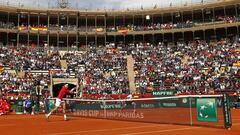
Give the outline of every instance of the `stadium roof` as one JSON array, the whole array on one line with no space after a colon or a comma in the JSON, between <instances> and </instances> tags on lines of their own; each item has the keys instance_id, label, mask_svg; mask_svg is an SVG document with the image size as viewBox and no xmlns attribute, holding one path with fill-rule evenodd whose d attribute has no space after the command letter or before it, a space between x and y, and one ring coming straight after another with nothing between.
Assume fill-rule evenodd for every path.
<instances>
[{"instance_id":1,"label":"stadium roof","mask_svg":"<svg viewBox=\"0 0 240 135\"><path fill-rule=\"evenodd\" d=\"M69 8L78 9L94 10L98 9L103 10L110 10L117 9L115 10L126 9L135 9L154 8L159 8L172 6L176 6L196 4L203 3L210 3L220 1L218 0L0 0L0 5L10 5L20 7L28 7L49 8L56 8L60 5L58 5L58 1L68 1Z\"/></svg>"}]
</instances>

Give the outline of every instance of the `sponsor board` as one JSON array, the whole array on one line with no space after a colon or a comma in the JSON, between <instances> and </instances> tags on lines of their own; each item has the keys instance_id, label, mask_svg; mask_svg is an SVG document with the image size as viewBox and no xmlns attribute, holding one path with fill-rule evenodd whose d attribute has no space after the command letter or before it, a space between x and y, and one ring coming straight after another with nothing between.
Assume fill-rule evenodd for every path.
<instances>
[{"instance_id":1,"label":"sponsor board","mask_svg":"<svg viewBox=\"0 0 240 135\"><path fill-rule=\"evenodd\" d=\"M103 105L105 104L99 106L101 107L99 108L104 109L121 109L123 105L121 104L107 104Z\"/></svg>"},{"instance_id":2,"label":"sponsor board","mask_svg":"<svg viewBox=\"0 0 240 135\"><path fill-rule=\"evenodd\" d=\"M209 122L216 122L218 121L217 112L216 100L213 98L201 98L197 99L197 119L198 121Z\"/></svg>"},{"instance_id":3,"label":"sponsor board","mask_svg":"<svg viewBox=\"0 0 240 135\"><path fill-rule=\"evenodd\" d=\"M173 96L177 93L175 91L171 91L167 90L169 91L154 91L153 90L152 95L156 97L167 96Z\"/></svg>"},{"instance_id":4,"label":"sponsor board","mask_svg":"<svg viewBox=\"0 0 240 135\"><path fill-rule=\"evenodd\" d=\"M162 106L165 107L177 107L177 103L162 103Z\"/></svg>"},{"instance_id":5,"label":"sponsor board","mask_svg":"<svg viewBox=\"0 0 240 135\"><path fill-rule=\"evenodd\" d=\"M140 108L157 108L157 106L155 104L143 103L141 105L140 103Z\"/></svg>"},{"instance_id":6,"label":"sponsor board","mask_svg":"<svg viewBox=\"0 0 240 135\"><path fill-rule=\"evenodd\" d=\"M144 117L144 113L140 112L130 111L108 111L92 110L75 110L77 111L73 112L73 115L87 117L105 118L112 118L116 119L121 118L126 119L124 118L129 119L143 119Z\"/></svg>"}]
</instances>

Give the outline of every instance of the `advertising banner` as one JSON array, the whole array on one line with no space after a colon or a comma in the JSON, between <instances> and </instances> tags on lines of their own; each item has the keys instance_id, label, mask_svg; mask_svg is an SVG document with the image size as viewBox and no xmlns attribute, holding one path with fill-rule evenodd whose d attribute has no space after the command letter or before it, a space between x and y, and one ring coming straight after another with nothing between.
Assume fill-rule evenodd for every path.
<instances>
[{"instance_id":1,"label":"advertising banner","mask_svg":"<svg viewBox=\"0 0 240 135\"><path fill-rule=\"evenodd\" d=\"M216 122L218 121L217 114L217 109L216 100L212 98L198 98L197 101L197 119L198 121L209 122Z\"/></svg>"}]
</instances>

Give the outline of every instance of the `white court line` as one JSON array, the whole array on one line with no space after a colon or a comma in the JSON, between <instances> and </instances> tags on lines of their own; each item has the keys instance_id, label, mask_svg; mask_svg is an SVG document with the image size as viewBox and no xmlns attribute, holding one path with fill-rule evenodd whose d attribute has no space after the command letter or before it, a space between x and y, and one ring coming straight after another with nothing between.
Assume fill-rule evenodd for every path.
<instances>
[{"instance_id":1,"label":"white court line","mask_svg":"<svg viewBox=\"0 0 240 135\"><path fill-rule=\"evenodd\" d=\"M234 120L240 120L240 119L231 119Z\"/></svg>"},{"instance_id":2,"label":"white court line","mask_svg":"<svg viewBox=\"0 0 240 135\"><path fill-rule=\"evenodd\" d=\"M29 118L34 119L34 115L33 117L29 117L22 116L18 117L14 117L16 118L12 117L6 117L1 120L16 120L29 119Z\"/></svg>"},{"instance_id":3,"label":"white court line","mask_svg":"<svg viewBox=\"0 0 240 135\"><path fill-rule=\"evenodd\" d=\"M153 125L151 126L139 126L133 127L119 128L108 129L94 130L87 130L83 131L71 132L65 132L57 133L53 133L43 134L46 135L67 135L65 134L69 135L74 134L78 134L88 132L95 132L110 131L124 130L131 129L143 128L152 127L159 127L170 126L168 125Z\"/></svg>"},{"instance_id":4,"label":"white court line","mask_svg":"<svg viewBox=\"0 0 240 135\"><path fill-rule=\"evenodd\" d=\"M152 131L146 132L137 132L133 133L121 134L122 135L136 135L143 134L156 133L160 133L169 132L176 131L187 130L198 129L202 127L190 127L188 128L179 128L175 129L163 130Z\"/></svg>"},{"instance_id":5,"label":"white court line","mask_svg":"<svg viewBox=\"0 0 240 135\"><path fill-rule=\"evenodd\" d=\"M3 127L14 126L14 124L3 124L5 125L1 124L0 127Z\"/></svg>"},{"instance_id":6,"label":"white court line","mask_svg":"<svg viewBox=\"0 0 240 135\"><path fill-rule=\"evenodd\" d=\"M240 125L240 123L234 123L231 125L236 126Z\"/></svg>"}]
</instances>

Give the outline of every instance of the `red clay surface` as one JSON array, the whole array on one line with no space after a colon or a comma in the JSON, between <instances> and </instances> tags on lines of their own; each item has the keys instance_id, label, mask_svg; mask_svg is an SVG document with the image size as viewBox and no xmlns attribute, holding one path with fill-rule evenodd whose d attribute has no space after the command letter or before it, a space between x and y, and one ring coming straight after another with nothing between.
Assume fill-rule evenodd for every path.
<instances>
[{"instance_id":1,"label":"red clay surface","mask_svg":"<svg viewBox=\"0 0 240 135\"><path fill-rule=\"evenodd\" d=\"M63 121L63 116L52 116L49 121L46 121L44 115L37 115L33 116L29 115L10 115L0 116L0 135L162 135L160 134L167 135L240 135L240 109L236 109L232 110L232 114L233 124L231 130L210 127L188 126L179 125L161 124L148 123L136 122L132 122L113 120L95 119L87 118L73 117L68 121Z\"/></svg>"}]
</instances>

